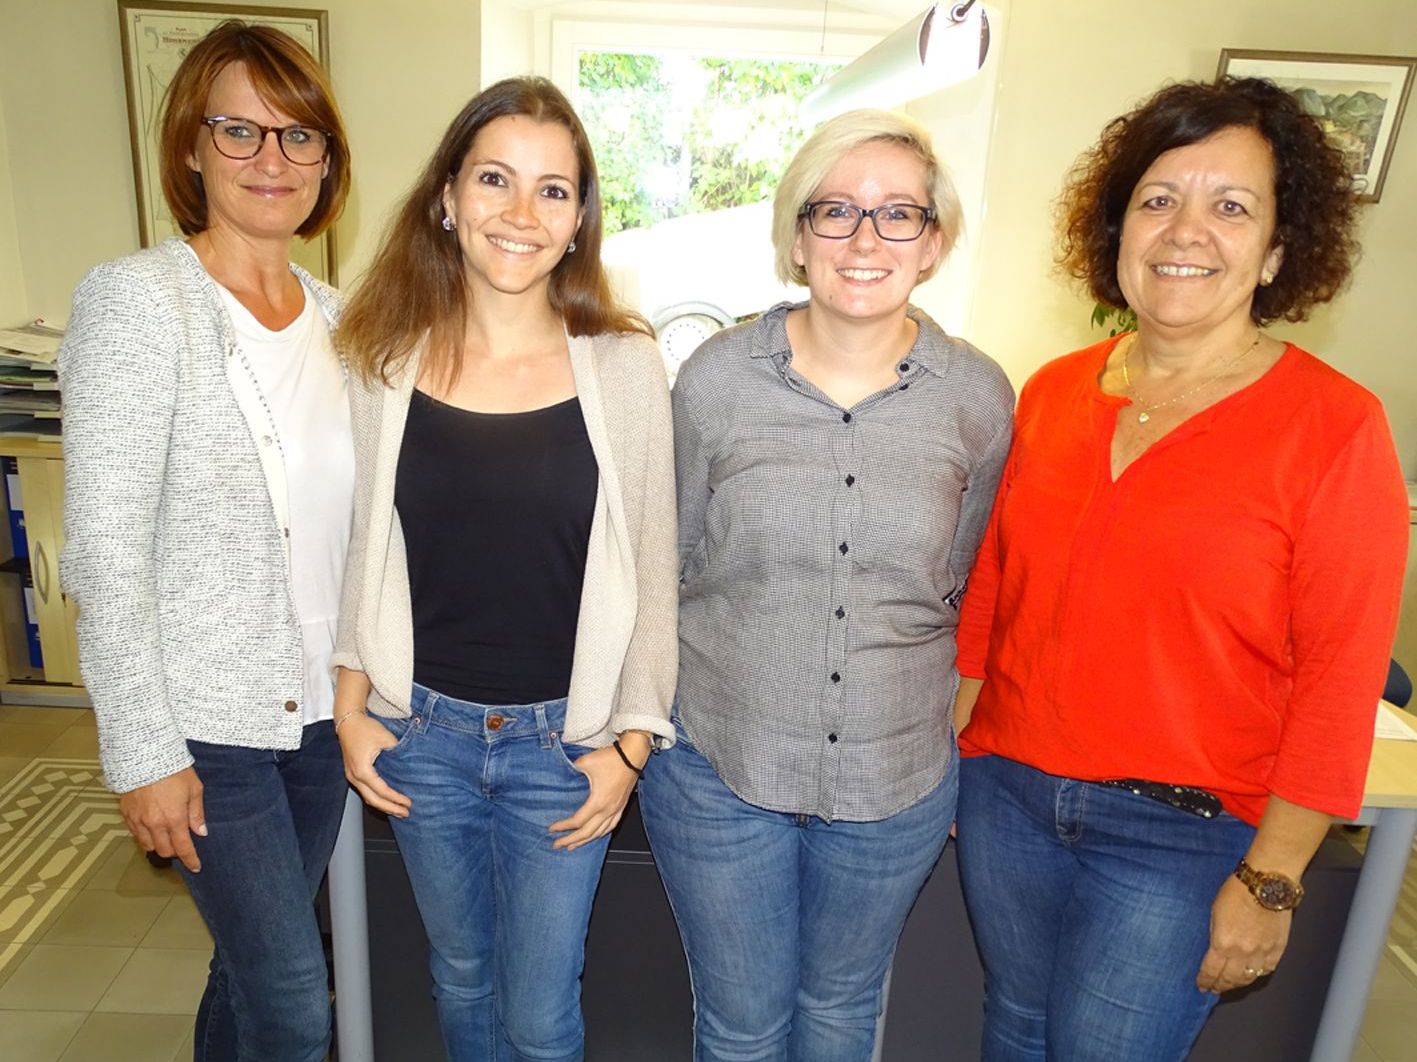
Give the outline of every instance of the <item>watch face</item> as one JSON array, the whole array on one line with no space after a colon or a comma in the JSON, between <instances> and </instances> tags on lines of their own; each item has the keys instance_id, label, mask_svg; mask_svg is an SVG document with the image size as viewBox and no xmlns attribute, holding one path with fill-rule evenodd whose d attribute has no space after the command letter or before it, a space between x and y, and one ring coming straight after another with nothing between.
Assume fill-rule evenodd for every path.
<instances>
[{"instance_id":1,"label":"watch face","mask_svg":"<svg viewBox=\"0 0 1417 1062\"><path fill-rule=\"evenodd\" d=\"M1279 876L1262 876L1255 892L1256 898L1261 905L1271 910L1286 910L1295 906L1298 898L1297 890L1293 883Z\"/></svg>"}]
</instances>

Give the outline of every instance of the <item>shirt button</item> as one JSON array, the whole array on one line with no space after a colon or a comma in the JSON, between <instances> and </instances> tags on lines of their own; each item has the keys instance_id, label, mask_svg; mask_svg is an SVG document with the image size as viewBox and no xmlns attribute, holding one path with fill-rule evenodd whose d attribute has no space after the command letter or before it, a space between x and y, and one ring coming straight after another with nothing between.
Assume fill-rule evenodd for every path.
<instances>
[{"instance_id":1,"label":"shirt button","mask_svg":"<svg viewBox=\"0 0 1417 1062\"><path fill-rule=\"evenodd\" d=\"M898 390L903 391L909 388L909 383L907 382L901 384Z\"/></svg>"},{"instance_id":2,"label":"shirt button","mask_svg":"<svg viewBox=\"0 0 1417 1062\"><path fill-rule=\"evenodd\" d=\"M297 711L299 706L295 700L287 700L284 704L284 710L289 713L293 713Z\"/></svg>"},{"instance_id":3,"label":"shirt button","mask_svg":"<svg viewBox=\"0 0 1417 1062\"><path fill-rule=\"evenodd\" d=\"M486 721L486 725L487 729L495 732L501 729L504 723L504 717L497 715L492 715Z\"/></svg>"},{"instance_id":4,"label":"shirt button","mask_svg":"<svg viewBox=\"0 0 1417 1062\"><path fill-rule=\"evenodd\" d=\"M839 672L833 672L830 676L831 681L834 683L839 683L841 679Z\"/></svg>"},{"instance_id":5,"label":"shirt button","mask_svg":"<svg viewBox=\"0 0 1417 1062\"><path fill-rule=\"evenodd\" d=\"M848 545L846 542L842 542L838 547L841 554L846 555L849 551Z\"/></svg>"},{"instance_id":6,"label":"shirt button","mask_svg":"<svg viewBox=\"0 0 1417 1062\"><path fill-rule=\"evenodd\" d=\"M852 414L849 412L844 412L842 416L843 423L850 423L852 420Z\"/></svg>"},{"instance_id":7,"label":"shirt button","mask_svg":"<svg viewBox=\"0 0 1417 1062\"><path fill-rule=\"evenodd\" d=\"M843 607L838 606L835 612L836 618L841 619L845 617L846 613Z\"/></svg>"},{"instance_id":8,"label":"shirt button","mask_svg":"<svg viewBox=\"0 0 1417 1062\"><path fill-rule=\"evenodd\" d=\"M853 485L855 481L855 477L854 474L848 474L845 478L845 484L849 487Z\"/></svg>"},{"instance_id":9,"label":"shirt button","mask_svg":"<svg viewBox=\"0 0 1417 1062\"><path fill-rule=\"evenodd\" d=\"M262 443L264 446L268 446L272 445L273 441L272 437L268 434L262 436Z\"/></svg>"},{"instance_id":10,"label":"shirt button","mask_svg":"<svg viewBox=\"0 0 1417 1062\"><path fill-rule=\"evenodd\" d=\"M827 738L828 742L833 744L837 743L838 739L838 735L835 733L828 733Z\"/></svg>"}]
</instances>

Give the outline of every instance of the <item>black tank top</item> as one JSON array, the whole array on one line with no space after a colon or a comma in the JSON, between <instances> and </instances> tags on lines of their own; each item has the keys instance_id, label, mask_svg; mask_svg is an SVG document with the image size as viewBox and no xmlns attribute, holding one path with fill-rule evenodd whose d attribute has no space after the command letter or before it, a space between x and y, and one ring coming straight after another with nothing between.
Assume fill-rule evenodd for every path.
<instances>
[{"instance_id":1,"label":"black tank top","mask_svg":"<svg viewBox=\"0 0 1417 1062\"><path fill-rule=\"evenodd\" d=\"M522 704L561 698L568 693L590 528L598 489L598 469L577 398L527 413L485 414L452 407L415 390L412 396L396 475L395 502L405 540L412 598L415 682L458 699L491 704Z\"/></svg>"}]
</instances>

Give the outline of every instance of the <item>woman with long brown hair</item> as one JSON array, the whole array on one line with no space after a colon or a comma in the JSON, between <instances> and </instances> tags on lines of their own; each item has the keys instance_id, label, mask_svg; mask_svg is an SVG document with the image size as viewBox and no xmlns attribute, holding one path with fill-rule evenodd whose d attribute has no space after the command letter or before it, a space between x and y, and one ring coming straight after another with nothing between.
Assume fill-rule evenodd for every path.
<instances>
[{"instance_id":1,"label":"woman with long brown hair","mask_svg":"<svg viewBox=\"0 0 1417 1062\"><path fill-rule=\"evenodd\" d=\"M453 1062L491 1058L579 1059L584 1048L578 989L589 913L609 839L655 740L673 740L668 720L677 661L674 487L668 396L662 361L643 321L615 305L600 263L601 209L595 166L584 130L565 97L544 79L509 79L482 92L455 118L400 211L345 318L338 340L356 370L356 523L339 629L336 725L350 781L371 806L390 815L431 945L430 961L444 1041Z\"/></svg>"}]
</instances>

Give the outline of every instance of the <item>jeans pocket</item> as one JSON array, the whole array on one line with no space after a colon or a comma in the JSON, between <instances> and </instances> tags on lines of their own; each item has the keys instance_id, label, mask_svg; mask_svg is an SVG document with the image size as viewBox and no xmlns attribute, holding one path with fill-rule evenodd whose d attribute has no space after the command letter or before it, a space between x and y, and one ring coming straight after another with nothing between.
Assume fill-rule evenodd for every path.
<instances>
[{"instance_id":1,"label":"jeans pocket","mask_svg":"<svg viewBox=\"0 0 1417 1062\"><path fill-rule=\"evenodd\" d=\"M390 754L402 751L411 741L417 730L413 718L397 717L386 717L375 715L375 719L397 738L396 744L380 751L375 758L375 762Z\"/></svg>"},{"instance_id":2,"label":"jeans pocket","mask_svg":"<svg viewBox=\"0 0 1417 1062\"><path fill-rule=\"evenodd\" d=\"M579 744L563 742L558 733L552 740L552 745L555 755L566 769L578 779L584 780L588 784L589 780L575 765L575 761L588 752L593 751L591 747Z\"/></svg>"}]
</instances>

